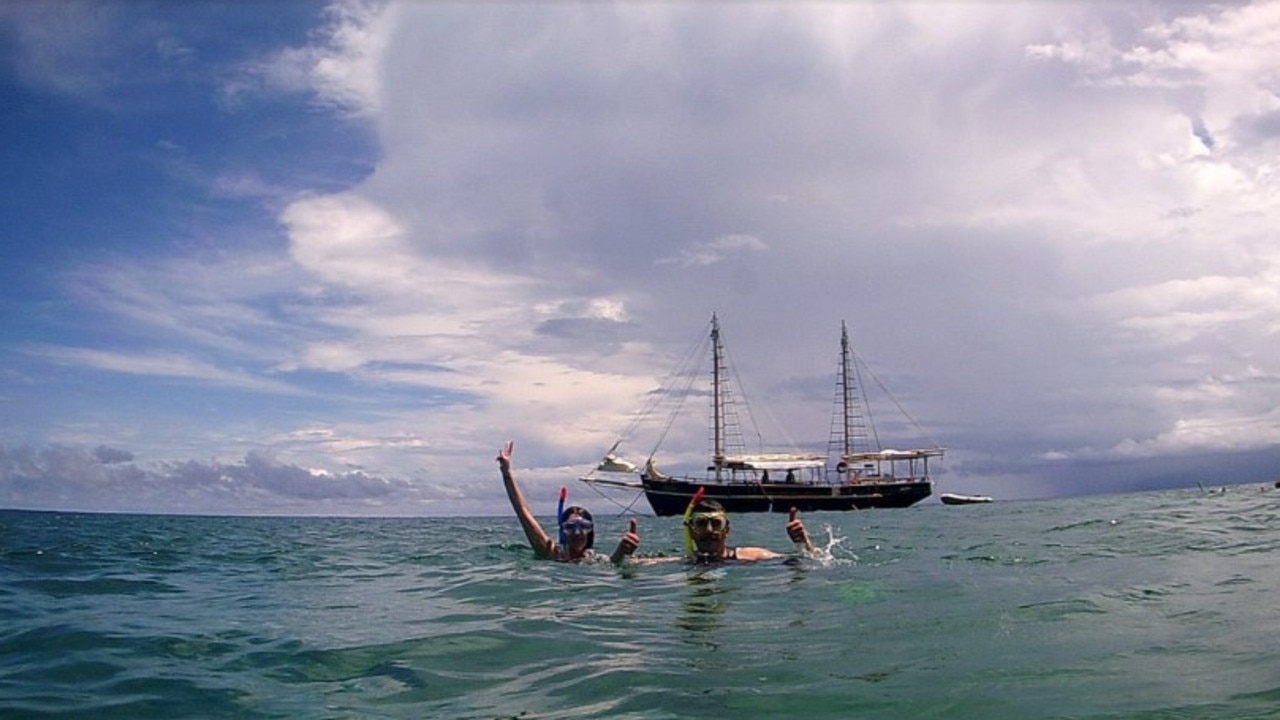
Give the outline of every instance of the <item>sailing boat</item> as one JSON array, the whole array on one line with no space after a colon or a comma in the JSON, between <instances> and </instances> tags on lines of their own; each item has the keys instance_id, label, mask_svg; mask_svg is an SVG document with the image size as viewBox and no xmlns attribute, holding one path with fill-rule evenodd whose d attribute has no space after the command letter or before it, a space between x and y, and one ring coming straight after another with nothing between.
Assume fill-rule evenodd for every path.
<instances>
[{"instance_id":1,"label":"sailing boat","mask_svg":"<svg viewBox=\"0 0 1280 720\"><path fill-rule=\"evenodd\" d=\"M858 377L856 359L851 350L846 325L842 320L840 371L837 384L839 431L833 433L832 443L838 449L836 471L841 480L841 495L851 498L855 508L885 507L907 507L932 495L932 482L929 472L929 459L944 456L945 449L935 444L927 447L900 450L884 448L880 444L868 411L865 421L859 412L861 408L858 389L862 384ZM910 420L909 415L899 405L899 410Z\"/></svg>"},{"instance_id":2,"label":"sailing boat","mask_svg":"<svg viewBox=\"0 0 1280 720\"><path fill-rule=\"evenodd\" d=\"M828 468L828 456L796 452L746 452L717 316L713 314L710 329L710 349L712 354L710 460L703 475L668 475L656 468L656 446L641 468L614 455L622 441L616 442L597 467L579 480L591 485L641 490L657 516L681 515L698 489L703 487L706 499L716 500L730 512L788 512L792 508L808 512L820 510L841 511L877 507L907 507L931 495L932 485L928 475L928 458L942 456L943 449L935 447L905 451L861 448L855 439L866 434L857 403L857 387L847 333L842 327L841 369L837 385L841 429L834 475ZM639 481L610 479L604 475L619 472L639 475ZM685 396L694 391L686 384L673 412L678 412Z\"/></svg>"}]
</instances>

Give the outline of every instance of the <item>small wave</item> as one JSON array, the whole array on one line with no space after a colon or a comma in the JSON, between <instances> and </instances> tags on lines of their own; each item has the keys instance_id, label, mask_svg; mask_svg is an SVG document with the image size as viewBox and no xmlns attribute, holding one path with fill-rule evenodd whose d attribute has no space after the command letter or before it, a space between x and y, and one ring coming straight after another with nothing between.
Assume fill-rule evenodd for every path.
<instances>
[{"instance_id":1,"label":"small wave","mask_svg":"<svg viewBox=\"0 0 1280 720\"><path fill-rule=\"evenodd\" d=\"M1108 613L1107 608L1096 601L1086 598L1075 598L1064 600L1058 600L1030 603L1018 606L1019 611L1037 622L1054 622L1070 618L1079 615L1099 615Z\"/></svg>"},{"instance_id":2,"label":"small wave","mask_svg":"<svg viewBox=\"0 0 1280 720\"><path fill-rule=\"evenodd\" d=\"M61 599L73 598L78 596L107 595L139 595L181 593L180 589L166 582L152 579L133 579L112 577L86 579L52 578L21 580L13 582L15 586Z\"/></svg>"}]
</instances>

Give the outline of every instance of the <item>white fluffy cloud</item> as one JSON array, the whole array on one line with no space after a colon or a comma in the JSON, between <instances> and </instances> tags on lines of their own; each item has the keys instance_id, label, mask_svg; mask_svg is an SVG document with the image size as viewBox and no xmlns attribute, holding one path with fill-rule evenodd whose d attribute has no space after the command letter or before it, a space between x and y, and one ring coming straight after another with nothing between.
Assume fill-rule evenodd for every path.
<instances>
[{"instance_id":1,"label":"white fluffy cloud","mask_svg":"<svg viewBox=\"0 0 1280 720\"><path fill-rule=\"evenodd\" d=\"M460 479L492 474L490 448L515 435L533 481L597 458L714 310L720 313L741 369L792 436L812 447L824 444L839 321L848 319L857 346L953 455L952 476L1039 481L1053 463L1273 448L1280 395L1276 280L1280 253L1271 237L1279 202L1275 162L1280 115L1272 57L1280 32L1280 4L870 3L644 5L335 2L306 43L249 60L228 87L246 103L245 77L368 128L377 150L360 182L289 194L249 172L222 171L221 195L264 196L283 233L283 246L210 263L206 255L83 270L82 302L145 331L146 349L106 351L75 343L30 345L60 363L210 382L296 386L304 395L333 402L251 427L233 423L237 452L265 442L291 467L335 466L450 483L465 497L497 497ZM187 267L183 283L164 279Z\"/></svg>"}]
</instances>

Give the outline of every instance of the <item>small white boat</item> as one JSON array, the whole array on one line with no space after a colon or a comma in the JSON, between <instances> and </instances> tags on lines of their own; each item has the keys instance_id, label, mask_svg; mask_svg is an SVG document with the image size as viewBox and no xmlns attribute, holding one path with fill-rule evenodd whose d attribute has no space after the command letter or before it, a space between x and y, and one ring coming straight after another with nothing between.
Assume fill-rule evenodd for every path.
<instances>
[{"instance_id":1,"label":"small white boat","mask_svg":"<svg viewBox=\"0 0 1280 720\"><path fill-rule=\"evenodd\" d=\"M938 496L943 504L954 505L991 503L994 499L989 496L977 495L966 495L950 493L945 493Z\"/></svg>"}]
</instances>

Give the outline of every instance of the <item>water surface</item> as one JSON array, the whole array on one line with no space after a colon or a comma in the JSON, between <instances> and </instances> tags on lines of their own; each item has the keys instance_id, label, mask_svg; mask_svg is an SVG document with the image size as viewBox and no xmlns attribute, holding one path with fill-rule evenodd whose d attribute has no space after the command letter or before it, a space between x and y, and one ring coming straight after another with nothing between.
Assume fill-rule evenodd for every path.
<instances>
[{"instance_id":1,"label":"water surface","mask_svg":"<svg viewBox=\"0 0 1280 720\"><path fill-rule=\"evenodd\" d=\"M708 569L674 563L618 569L606 563L568 565L534 560L514 518L339 519L231 518L0 512L0 717L29 718L848 718L1280 718L1280 625L1275 619L1280 492L1254 484L1208 495L1196 490L956 507L927 504L908 509L809 514L805 521L831 557ZM732 540L786 550L783 515L735 516ZM644 554L678 554L678 519L640 518ZM601 549L608 550L626 524L596 512Z\"/></svg>"}]
</instances>

